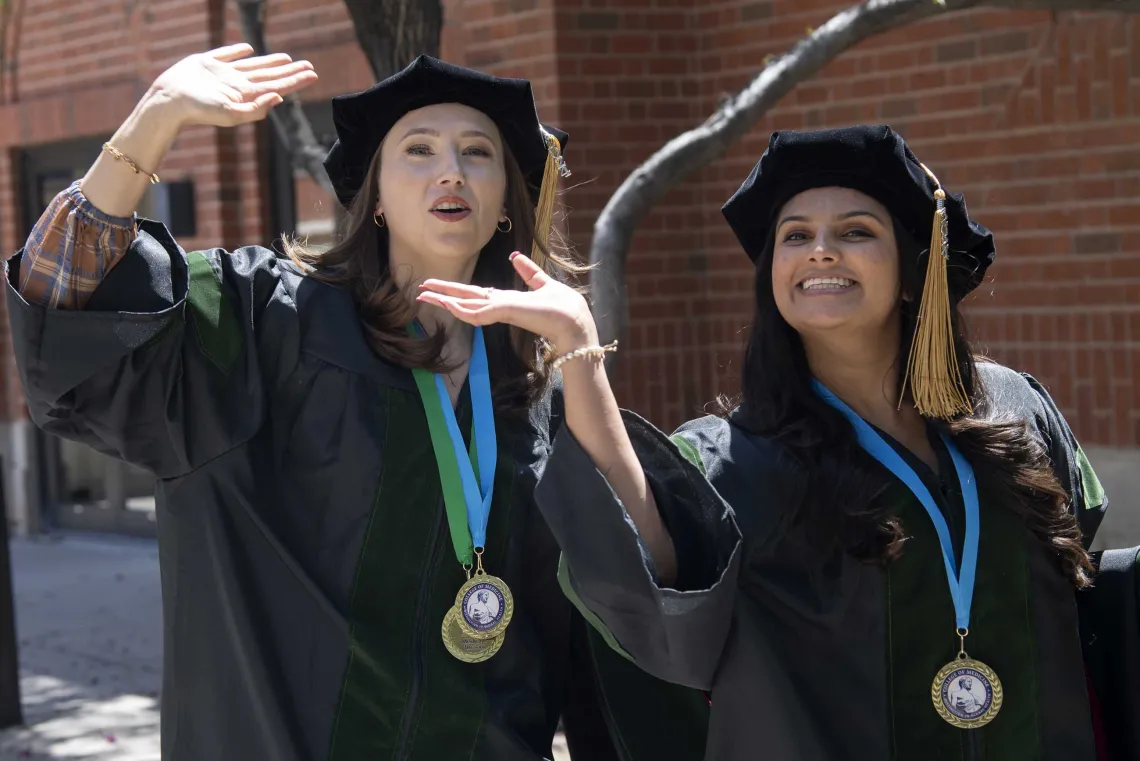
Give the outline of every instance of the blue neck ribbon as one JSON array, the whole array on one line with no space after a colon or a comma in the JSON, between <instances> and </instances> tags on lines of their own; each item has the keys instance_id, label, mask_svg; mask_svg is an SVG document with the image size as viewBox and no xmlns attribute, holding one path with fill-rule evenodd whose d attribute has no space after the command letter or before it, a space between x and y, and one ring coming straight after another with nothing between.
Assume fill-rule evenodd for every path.
<instances>
[{"instance_id":1,"label":"blue neck ribbon","mask_svg":"<svg viewBox=\"0 0 1140 761\"><path fill-rule=\"evenodd\" d=\"M940 543L948 582L954 606L958 633L968 632L980 537L980 512L977 485L973 470L951 439L942 432L941 437L952 459L961 488L965 510L965 533L961 566L958 566L947 522L928 489L914 470L883 438L875 429L817 380L813 380L813 386L818 396L845 416L853 425L859 445L884 466L910 489L923 506L933 523Z\"/></svg>"}]
</instances>

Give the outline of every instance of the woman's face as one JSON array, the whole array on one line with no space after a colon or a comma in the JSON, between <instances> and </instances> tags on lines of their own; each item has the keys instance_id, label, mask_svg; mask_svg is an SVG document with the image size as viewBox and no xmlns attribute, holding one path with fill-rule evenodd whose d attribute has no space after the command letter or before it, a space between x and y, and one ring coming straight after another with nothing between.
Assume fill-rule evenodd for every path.
<instances>
[{"instance_id":1,"label":"woman's face","mask_svg":"<svg viewBox=\"0 0 1140 761\"><path fill-rule=\"evenodd\" d=\"M450 103L432 105L406 113L391 129L381 146L377 214L383 213L391 247L409 250L417 255L464 259L475 258L495 233L497 223L506 219L505 202L507 186L502 137L496 125L486 114L465 105Z\"/></svg>"},{"instance_id":2,"label":"woman's face","mask_svg":"<svg viewBox=\"0 0 1140 761\"><path fill-rule=\"evenodd\" d=\"M883 205L863 193L843 187L824 187L802 192L788 201L778 215L773 249L772 284L776 305L783 318L804 338L840 328L851 328L877 334L892 320L896 320L901 289L897 247L891 216Z\"/></svg>"}]
</instances>

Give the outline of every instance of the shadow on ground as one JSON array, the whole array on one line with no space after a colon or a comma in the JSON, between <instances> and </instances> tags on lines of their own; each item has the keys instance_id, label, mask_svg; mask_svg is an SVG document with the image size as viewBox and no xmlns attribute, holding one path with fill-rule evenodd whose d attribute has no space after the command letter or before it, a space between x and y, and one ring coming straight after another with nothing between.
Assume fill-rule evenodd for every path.
<instances>
[{"instance_id":1,"label":"shadow on ground","mask_svg":"<svg viewBox=\"0 0 1140 761\"><path fill-rule=\"evenodd\" d=\"M43 759L67 759L75 761L159 761L159 692L161 681L161 613L157 550L154 542L119 539L66 537L52 539L14 540L11 546L25 726L0 732L0 761L39 761Z\"/></svg>"},{"instance_id":2,"label":"shadow on ground","mask_svg":"<svg viewBox=\"0 0 1140 761\"><path fill-rule=\"evenodd\" d=\"M0 732L0 761L160 761L158 694L161 686L161 602L157 547L153 541L103 537L66 536L12 541L11 546L25 726ZM553 761L570 761L560 736L553 749Z\"/></svg>"}]
</instances>

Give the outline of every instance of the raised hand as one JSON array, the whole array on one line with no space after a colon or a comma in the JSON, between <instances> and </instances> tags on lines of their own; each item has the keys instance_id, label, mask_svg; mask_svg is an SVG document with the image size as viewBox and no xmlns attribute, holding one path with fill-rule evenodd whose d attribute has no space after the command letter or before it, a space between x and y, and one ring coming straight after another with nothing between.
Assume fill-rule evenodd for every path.
<instances>
[{"instance_id":1,"label":"raised hand","mask_svg":"<svg viewBox=\"0 0 1140 761\"><path fill-rule=\"evenodd\" d=\"M182 125L234 126L263 119L273 107L281 103L284 95L300 90L317 81L317 75L309 61L293 61L289 55L281 53L264 56L251 57L254 48L243 43L188 56L165 71L151 86L151 95L167 100Z\"/></svg>"},{"instance_id":2,"label":"raised hand","mask_svg":"<svg viewBox=\"0 0 1140 761\"><path fill-rule=\"evenodd\" d=\"M458 319L473 325L506 323L544 337L561 353L597 344L597 330L585 298L574 289L551 278L529 258L516 252L511 257L514 268L527 286L527 291L494 289L473 285L430 279L422 283L417 301L446 309Z\"/></svg>"},{"instance_id":3,"label":"raised hand","mask_svg":"<svg viewBox=\"0 0 1140 761\"><path fill-rule=\"evenodd\" d=\"M570 433L608 481L648 546L663 584L670 585L676 577L677 560L673 540L657 508L651 488L631 442L601 362L572 361L562 371L565 424ZM544 337L555 345L558 355L598 344L597 330L583 295L548 276L527 257L517 253L511 255L514 268L528 287L527 291L490 289L479 286L436 280L425 280L416 301L441 307L462 321L475 325L507 323Z\"/></svg>"},{"instance_id":4,"label":"raised hand","mask_svg":"<svg viewBox=\"0 0 1140 761\"><path fill-rule=\"evenodd\" d=\"M96 208L111 216L124 217L133 213L146 189L151 173L158 171L164 157L183 127L193 125L228 127L260 120L289 93L302 89L318 79L308 61L295 62L286 54L252 57L252 46L239 44L189 56L176 63L157 78L131 113L109 141L118 153L131 161L117 160L104 150L81 181L82 192Z\"/></svg>"}]
</instances>

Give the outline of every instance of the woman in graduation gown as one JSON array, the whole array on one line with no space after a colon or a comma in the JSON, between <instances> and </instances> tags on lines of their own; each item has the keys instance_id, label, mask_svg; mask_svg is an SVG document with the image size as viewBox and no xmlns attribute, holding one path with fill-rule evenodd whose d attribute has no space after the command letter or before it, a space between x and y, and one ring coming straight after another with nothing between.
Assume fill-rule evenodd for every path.
<instances>
[{"instance_id":1,"label":"woman in graduation gown","mask_svg":"<svg viewBox=\"0 0 1140 761\"><path fill-rule=\"evenodd\" d=\"M346 761L468 759L536 761L547 757L561 715L575 759L653 759L677 746L699 755L708 708L677 688L640 674L603 646L592 653L584 624L557 587L558 550L532 499L537 474L561 418L561 396L535 335L503 326L475 331L414 301L415 284L431 275L507 289L515 282L509 253L526 249L554 276L573 268L545 242L565 134L539 125L529 82L496 78L424 57L367 91L333 100L337 140L325 164L347 216L343 240L324 253L294 243L286 260L261 247L184 252L161 224L132 217L148 181L182 126L232 126L260 119L287 94L316 80L310 64L281 55L256 58L241 44L189 57L160 76L84 178L56 198L7 269L7 301L17 359L32 417L42 428L146 468L157 476L157 513L164 606L163 758L173 761ZM616 694L674 717L676 732L662 738L654 715L641 716L613 700Z\"/></svg>"},{"instance_id":2,"label":"woman in graduation gown","mask_svg":"<svg viewBox=\"0 0 1140 761\"><path fill-rule=\"evenodd\" d=\"M756 268L754 320L745 358L742 399L720 415L691 420L670 437L613 403L590 314L566 289L533 268L528 292L483 294L462 285L429 282L430 301L477 325L501 320L545 335L576 358L562 366L567 416L537 490L538 503L564 552L566 586L617 649L651 674L711 694L708 761L765 758L787 761L845 761L849 759L1093 761L1111 738L1135 733L1136 687L1118 687L1118 697L1131 690L1132 725L1108 727L1083 661L1078 602L1094 573L1087 550L1108 503L1094 472L1048 392L1032 377L974 356L958 305L981 281L996 252L992 236L886 126L776 135L750 176L723 211ZM1135 592L1116 593L1122 619L1138 648ZM1134 573L1135 550L1119 558Z\"/></svg>"}]
</instances>

